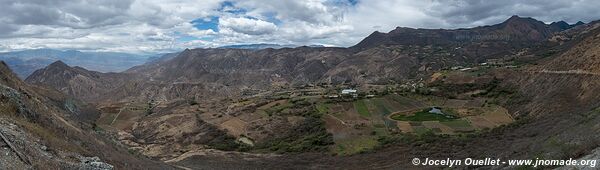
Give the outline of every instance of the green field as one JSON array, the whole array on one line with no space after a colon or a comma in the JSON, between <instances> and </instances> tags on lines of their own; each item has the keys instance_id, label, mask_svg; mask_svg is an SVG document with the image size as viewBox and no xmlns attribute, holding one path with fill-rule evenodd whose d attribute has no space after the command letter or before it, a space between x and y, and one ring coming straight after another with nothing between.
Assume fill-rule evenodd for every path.
<instances>
[{"instance_id":1,"label":"green field","mask_svg":"<svg viewBox=\"0 0 600 170\"><path fill-rule=\"evenodd\" d=\"M422 103L413 99L408 98L397 95L391 95L387 98L391 98L395 103L398 103L398 105L403 107L403 109L416 108L422 107L426 106Z\"/></svg>"},{"instance_id":2,"label":"green field","mask_svg":"<svg viewBox=\"0 0 600 170\"><path fill-rule=\"evenodd\" d=\"M424 134L428 132L429 131L431 130L427 128L422 126L416 126L414 127L413 128L415 133L418 134Z\"/></svg>"},{"instance_id":3,"label":"green field","mask_svg":"<svg viewBox=\"0 0 600 170\"><path fill-rule=\"evenodd\" d=\"M453 116L447 117L446 115L442 115L429 112L429 109L424 109L424 110L417 112L412 115L406 115L398 114L391 116L392 119L400 121L438 121L442 122L449 121L457 119L457 118Z\"/></svg>"},{"instance_id":4,"label":"green field","mask_svg":"<svg viewBox=\"0 0 600 170\"><path fill-rule=\"evenodd\" d=\"M293 104L286 102L287 103L280 104L278 103L269 108L265 109L264 111L268 116L272 116L274 114L279 113L288 108L292 106Z\"/></svg>"},{"instance_id":5,"label":"green field","mask_svg":"<svg viewBox=\"0 0 600 170\"><path fill-rule=\"evenodd\" d=\"M335 153L339 154L340 155L351 155L371 150L379 144L375 137L366 136L364 137L360 137L349 140L347 140L338 143L335 149Z\"/></svg>"},{"instance_id":6,"label":"green field","mask_svg":"<svg viewBox=\"0 0 600 170\"><path fill-rule=\"evenodd\" d=\"M458 128L466 128L471 127L470 123L467 121L462 119L458 119L456 120L440 122L441 123L455 129Z\"/></svg>"},{"instance_id":7,"label":"green field","mask_svg":"<svg viewBox=\"0 0 600 170\"><path fill-rule=\"evenodd\" d=\"M364 100L358 100L354 102L353 103L354 107L360 115L364 116L365 117L370 117L371 114L370 113Z\"/></svg>"},{"instance_id":8,"label":"green field","mask_svg":"<svg viewBox=\"0 0 600 170\"><path fill-rule=\"evenodd\" d=\"M318 103L316 106L316 108L320 114L325 114L329 112L329 104L323 103Z\"/></svg>"},{"instance_id":9,"label":"green field","mask_svg":"<svg viewBox=\"0 0 600 170\"><path fill-rule=\"evenodd\" d=\"M380 112L381 115L387 115L391 113L393 112L391 110L390 112L389 106L388 108L385 104L385 101L381 98L377 98L375 99L374 100L374 104Z\"/></svg>"}]
</instances>

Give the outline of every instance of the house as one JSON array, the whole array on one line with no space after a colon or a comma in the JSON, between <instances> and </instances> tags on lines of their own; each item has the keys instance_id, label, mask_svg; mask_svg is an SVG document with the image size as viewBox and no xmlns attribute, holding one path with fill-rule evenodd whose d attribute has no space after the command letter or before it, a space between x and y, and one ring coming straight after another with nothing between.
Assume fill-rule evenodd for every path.
<instances>
[{"instance_id":1,"label":"house","mask_svg":"<svg viewBox=\"0 0 600 170\"><path fill-rule=\"evenodd\" d=\"M502 59L487 59L486 62L487 63L490 65L493 65L500 66L508 64Z\"/></svg>"},{"instance_id":2,"label":"house","mask_svg":"<svg viewBox=\"0 0 600 170\"><path fill-rule=\"evenodd\" d=\"M466 71L469 71L474 69L472 68L468 68L470 67L466 68L463 68L458 71L464 71L462 72Z\"/></svg>"},{"instance_id":3,"label":"house","mask_svg":"<svg viewBox=\"0 0 600 170\"><path fill-rule=\"evenodd\" d=\"M450 70L457 70L462 69L465 67L459 66L455 66L450 68L452 69Z\"/></svg>"},{"instance_id":4,"label":"house","mask_svg":"<svg viewBox=\"0 0 600 170\"><path fill-rule=\"evenodd\" d=\"M350 95L354 97L358 97L357 90L353 89L343 89L341 92L342 95Z\"/></svg>"},{"instance_id":5,"label":"house","mask_svg":"<svg viewBox=\"0 0 600 170\"><path fill-rule=\"evenodd\" d=\"M340 93L344 95L357 93L357 90L353 89L344 89L341 91L342 92Z\"/></svg>"},{"instance_id":6,"label":"house","mask_svg":"<svg viewBox=\"0 0 600 170\"><path fill-rule=\"evenodd\" d=\"M331 98L338 98L340 96L338 95L329 95L326 97Z\"/></svg>"}]
</instances>

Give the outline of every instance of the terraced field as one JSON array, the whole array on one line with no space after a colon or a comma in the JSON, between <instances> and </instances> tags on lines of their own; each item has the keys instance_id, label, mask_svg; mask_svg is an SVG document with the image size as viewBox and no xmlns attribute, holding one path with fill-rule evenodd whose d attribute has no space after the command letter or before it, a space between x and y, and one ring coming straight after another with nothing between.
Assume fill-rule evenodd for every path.
<instances>
[{"instance_id":1,"label":"terraced field","mask_svg":"<svg viewBox=\"0 0 600 170\"><path fill-rule=\"evenodd\" d=\"M388 135L393 132L397 132L421 134L428 132L432 132L438 134L451 134L471 132L486 128L493 128L513 121L507 110L499 106L488 106L482 107L484 104L483 99L469 100L446 99L438 97L428 96L403 96L394 94L374 98L360 99L352 102L332 103L321 106L317 106L319 112L328 113L324 117L327 129L333 135L336 145L332 149L335 153L343 155L349 155L361 152L367 149L375 147L371 141L376 141L378 137ZM432 114L423 111L433 106L439 106L443 112L451 114L451 118L442 115Z\"/></svg>"},{"instance_id":2,"label":"terraced field","mask_svg":"<svg viewBox=\"0 0 600 170\"><path fill-rule=\"evenodd\" d=\"M126 129L130 129L134 122L135 122L143 116L145 115L144 106L143 104L114 104L116 105L106 106L100 108L101 114L96 123L100 127L104 129L117 129L121 130Z\"/></svg>"},{"instance_id":3,"label":"terraced field","mask_svg":"<svg viewBox=\"0 0 600 170\"><path fill-rule=\"evenodd\" d=\"M364 100L359 100L354 102L354 106L358 113L363 116L366 117L370 117L370 112L367 107Z\"/></svg>"},{"instance_id":4,"label":"terraced field","mask_svg":"<svg viewBox=\"0 0 600 170\"><path fill-rule=\"evenodd\" d=\"M362 99L351 102L334 103L328 104L328 113L324 118L328 131L333 134L335 145L332 149L333 152L342 155L349 155L359 153L363 151L371 149L376 146L377 140L380 136L385 136L390 134L391 132L398 131L398 127L397 122L387 118L391 114L399 111L416 109L426 105L419 101L412 100L412 99L397 95L388 95L388 96L366 99Z\"/></svg>"},{"instance_id":5,"label":"terraced field","mask_svg":"<svg viewBox=\"0 0 600 170\"><path fill-rule=\"evenodd\" d=\"M349 102L339 102L318 98L312 98L306 101L312 103L324 122L327 132L333 135L334 144L329 150L338 155L350 155L368 151L379 145L378 139L400 132L405 133L425 134L431 132L438 134L451 134L471 132L481 129L494 127L512 122L507 110L499 106L483 106L483 100L466 100L446 99L438 97L413 95L405 96L393 94L371 98L360 99ZM286 112L295 102L286 99L274 101L256 108L256 112L239 115L237 119L230 119L226 122L222 122L221 126L234 136L239 137L244 133L259 134L248 129L248 123L267 119L275 114ZM427 111L433 106L438 106L442 112L451 114L451 117L436 114L432 114ZM254 135L256 139L260 136Z\"/></svg>"},{"instance_id":6,"label":"terraced field","mask_svg":"<svg viewBox=\"0 0 600 170\"><path fill-rule=\"evenodd\" d=\"M466 101L462 104L456 105L457 101L453 101L450 105L441 105L441 107L447 107L441 110L449 115L443 115L429 112L428 109L417 111L398 112L388 117L391 119L398 121L398 128L403 132L410 133L414 133L416 129L424 127L438 134L451 134L476 131L486 128L492 128L513 122L514 120L508 113L506 109L499 106L471 107L465 107L464 103L468 103L471 101Z\"/></svg>"}]
</instances>

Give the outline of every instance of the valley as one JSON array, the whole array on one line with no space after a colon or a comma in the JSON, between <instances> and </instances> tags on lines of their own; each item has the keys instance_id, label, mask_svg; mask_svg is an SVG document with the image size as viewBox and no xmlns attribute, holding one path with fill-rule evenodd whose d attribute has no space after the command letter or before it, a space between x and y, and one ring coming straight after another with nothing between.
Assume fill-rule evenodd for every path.
<instances>
[{"instance_id":1,"label":"valley","mask_svg":"<svg viewBox=\"0 0 600 170\"><path fill-rule=\"evenodd\" d=\"M117 73L101 73L58 61L34 72L22 81L3 63L0 127L9 127L11 137L29 130L22 138L38 138L57 151L34 150L28 159L41 158L56 162L58 168L75 165L86 157L96 156L117 169L413 169L411 158L459 158L494 156L502 159L539 157L557 159L581 157L600 146L599 126L600 88L599 66L600 22L572 25L563 22L546 23L530 18L514 16L499 24L463 29L416 29L399 27L387 33L374 32L353 47L312 47L249 49L227 48L209 48L187 49ZM39 168L43 163L28 165L27 161L17 161L18 165ZM33 142L26 145L40 148L43 142ZM17 160L16 154L9 159Z\"/></svg>"}]
</instances>

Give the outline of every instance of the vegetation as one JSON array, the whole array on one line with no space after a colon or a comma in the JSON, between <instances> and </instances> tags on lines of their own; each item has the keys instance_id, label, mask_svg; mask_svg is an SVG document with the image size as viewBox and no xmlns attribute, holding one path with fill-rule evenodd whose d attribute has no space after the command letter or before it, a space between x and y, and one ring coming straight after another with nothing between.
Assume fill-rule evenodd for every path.
<instances>
[{"instance_id":1,"label":"vegetation","mask_svg":"<svg viewBox=\"0 0 600 170\"><path fill-rule=\"evenodd\" d=\"M379 98L375 99L374 100L374 104L378 109L379 110L380 110L382 115L387 115L391 113L390 109L387 109L389 108L385 106L383 99Z\"/></svg>"},{"instance_id":2,"label":"vegetation","mask_svg":"<svg viewBox=\"0 0 600 170\"><path fill-rule=\"evenodd\" d=\"M148 102L146 107L145 110L146 115L149 115L153 113L154 103L153 105L154 101L155 100L152 100Z\"/></svg>"},{"instance_id":3,"label":"vegetation","mask_svg":"<svg viewBox=\"0 0 600 170\"><path fill-rule=\"evenodd\" d=\"M210 141L207 145L212 148L215 149L227 151L232 151L236 150L243 151L247 150L248 146L245 145L241 143L237 142L235 138L229 135L222 135L218 136L214 139Z\"/></svg>"},{"instance_id":4,"label":"vegetation","mask_svg":"<svg viewBox=\"0 0 600 170\"><path fill-rule=\"evenodd\" d=\"M279 138L272 139L268 141L256 145L255 149L259 150L264 149L281 153L313 152L318 151L328 151L329 146L333 144L333 138L331 134L327 133L325 127L323 123L320 119L309 117L303 121L301 125L290 132L283 137Z\"/></svg>"},{"instance_id":5,"label":"vegetation","mask_svg":"<svg viewBox=\"0 0 600 170\"><path fill-rule=\"evenodd\" d=\"M290 104L286 102L287 103L282 104L278 103L276 104L272 107L268 108L264 110L265 112L268 116L272 116L277 113L281 112L285 109L289 108L292 105Z\"/></svg>"},{"instance_id":6,"label":"vegetation","mask_svg":"<svg viewBox=\"0 0 600 170\"><path fill-rule=\"evenodd\" d=\"M558 53L558 51L556 50L549 50L545 51L540 54L535 54L542 57L549 57Z\"/></svg>"},{"instance_id":7,"label":"vegetation","mask_svg":"<svg viewBox=\"0 0 600 170\"><path fill-rule=\"evenodd\" d=\"M470 123L467 121L462 119L458 119L456 120L446 121L442 121L441 123L448 126L452 128L456 128L471 127Z\"/></svg>"},{"instance_id":8,"label":"vegetation","mask_svg":"<svg viewBox=\"0 0 600 170\"><path fill-rule=\"evenodd\" d=\"M370 117L370 113L366 105L364 100L358 100L354 102L353 103L354 107L360 115L364 116L365 117Z\"/></svg>"},{"instance_id":9,"label":"vegetation","mask_svg":"<svg viewBox=\"0 0 600 170\"><path fill-rule=\"evenodd\" d=\"M335 153L339 154L340 155L350 155L360 153L362 153L373 150L375 148L379 145L379 140L378 142L377 138L371 137L361 137L355 139L343 141L338 144L335 149Z\"/></svg>"},{"instance_id":10,"label":"vegetation","mask_svg":"<svg viewBox=\"0 0 600 170\"><path fill-rule=\"evenodd\" d=\"M198 102L194 99L189 99L188 102L188 104L193 106L194 105L198 105Z\"/></svg>"},{"instance_id":11,"label":"vegetation","mask_svg":"<svg viewBox=\"0 0 600 170\"><path fill-rule=\"evenodd\" d=\"M445 121L449 121L457 119L457 117L452 115L444 114L442 114L430 113L431 108L428 108L421 111L417 112L412 115L408 115L396 114L390 117L393 118L391 119L402 121L438 121L442 122Z\"/></svg>"},{"instance_id":12,"label":"vegetation","mask_svg":"<svg viewBox=\"0 0 600 170\"><path fill-rule=\"evenodd\" d=\"M329 108L329 104L323 103L318 103L316 106L317 111L321 114L325 114L328 113Z\"/></svg>"}]
</instances>

